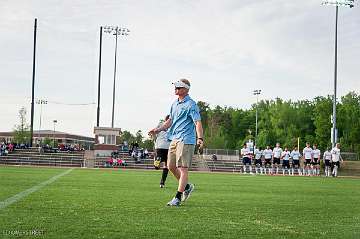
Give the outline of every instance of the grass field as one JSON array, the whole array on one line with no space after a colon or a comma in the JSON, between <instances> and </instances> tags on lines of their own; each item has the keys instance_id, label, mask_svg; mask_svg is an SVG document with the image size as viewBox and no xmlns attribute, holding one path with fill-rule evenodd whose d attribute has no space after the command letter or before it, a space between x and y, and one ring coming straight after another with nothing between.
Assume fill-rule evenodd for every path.
<instances>
[{"instance_id":1,"label":"grass field","mask_svg":"<svg viewBox=\"0 0 360 239\"><path fill-rule=\"evenodd\" d=\"M0 238L179 238L360 238L360 179L333 178L254 176L246 176L235 174L191 173L191 181L195 183L196 188L191 198L179 208L170 208L164 205L173 197L176 187L176 181L170 176L165 189L159 189L160 171L108 170L75 169L51 183L1 209L1 202L70 169L49 168L0 167Z\"/></svg>"}]
</instances>

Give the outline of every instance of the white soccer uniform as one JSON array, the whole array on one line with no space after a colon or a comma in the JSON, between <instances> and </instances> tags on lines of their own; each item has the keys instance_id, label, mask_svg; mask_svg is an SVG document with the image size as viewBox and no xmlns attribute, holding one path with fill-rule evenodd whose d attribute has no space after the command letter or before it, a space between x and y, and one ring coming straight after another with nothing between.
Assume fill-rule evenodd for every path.
<instances>
[{"instance_id":1,"label":"white soccer uniform","mask_svg":"<svg viewBox=\"0 0 360 239\"><path fill-rule=\"evenodd\" d=\"M327 151L325 151L323 155L323 159L326 160L330 161L332 157L332 156L331 152Z\"/></svg>"},{"instance_id":2,"label":"white soccer uniform","mask_svg":"<svg viewBox=\"0 0 360 239\"><path fill-rule=\"evenodd\" d=\"M163 131L159 132L156 136L155 149L169 149L170 143L172 143L168 140L167 136L167 132L166 131Z\"/></svg>"},{"instance_id":3,"label":"white soccer uniform","mask_svg":"<svg viewBox=\"0 0 360 239\"><path fill-rule=\"evenodd\" d=\"M323 159L325 164L325 175L326 177L330 176L330 163L332 156L331 151L330 153L327 149L327 151L325 151L323 155Z\"/></svg>"},{"instance_id":4,"label":"white soccer uniform","mask_svg":"<svg viewBox=\"0 0 360 239\"><path fill-rule=\"evenodd\" d=\"M287 160L288 161L290 157L290 152L289 151L286 151L282 152L281 157L284 159L282 160Z\"/></svg>"},{"instance_id":5,"label":"white soccer uniform","mask_svg":"<svg viewBox=\"0 0 360 239\"><path fill-rule=\"evenodd\" d=\"M293 160L299 160L301 156L300 152L298 151L293 150L290 155Z\"/></svg>"},{"instance_id":6,"label":"white soccer uniform","mask_svg":"<svg viewBox=\"0 0 360 239\"><path fill-rule=\"evenodd\" d=\"M336 147L335 147L331 150L332 158L332 162L339 162L340 160L340 149Z\"/></svg>"},{"instance_id":7,"label":"white soccer uniform","mask_svg":"<svg viewBox=\"0 0 360 239\"><path fill-rule=\"evenodd\" d=\"M314 158L320 159L321 151L319 149L315 149L312 151L313 157Z\"/></svg>"},{"instance_id":8,"label":"white soccer uniform","mask_svg":"<svg viewBox=\"0 0 360 239\"><path fill-rule=\"evenodd\" d=\"M242 148L241 151L241 156L244 157L250 157L251 152L249 148Z\"/></svg>"},{"instance_id":9,"label":"white soccer uniform","mask_svg":"<svg viewBox=\"0 0 360 239\"><path fill-rule=\"evenodd\" d=\"M282 148L278 147L275 147L273 150L274 159L275 158L280 158L283 151Z\"/></svg>"},{"instance_id":10,"label":"white soccer uniform","mask_svg":"<svg viewBox=\"0 0 360 239\"><path fill-rule=\"evenodd\" d=\"M261 157L263 153L261 150L257 149L255 149L255 158L256 160L261 159Z\"/></svg>"},{"instance_id":11,"label":"white soccer uniform","mask_svg":"<svg viewBox=\"0 0 360 239\"><path fill-rule=\"evenodd\" d=\"M271 149L265 149L263 152L264 158L267 159L271 159L272 157L272 153L273 153Z\"/></svg>"},{"instance_id":12,"label":"white soccer uniform","mask_svg":"<svg viewBox=\"0 0 360 239\"><path fill-rule=\"evenodd\" d=\"M339 164L340 158L341 157L340 154L340 149L336 147L334 147L331 151L332 157L332 161L333 165L332 163L333 170L332 172L333 176L337 177L337 172Z\"/></svg>"},{"instance_id":13,"label":"white soccer uniform","mask_svg":"<svg viewBox=\"0 0 360 239\"><path fill-rule=\"evenodd\" d=\"M312 159L312 155L313 151L311 147L305 147L303 150L303 154L305 159Z\"/></svg>"}]
</instances>

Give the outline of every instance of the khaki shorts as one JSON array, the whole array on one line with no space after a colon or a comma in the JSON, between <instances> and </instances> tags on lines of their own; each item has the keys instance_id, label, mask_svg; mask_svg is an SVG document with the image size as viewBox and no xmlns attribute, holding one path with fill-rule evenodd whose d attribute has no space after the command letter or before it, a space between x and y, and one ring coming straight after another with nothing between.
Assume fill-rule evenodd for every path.
<instances>
[{"instance_id":1,"label":"khaki shorts","mask_svg":"<svg viewBox=\"0 0 360 239\"><path fill-rule=\"evenodd\" d=\"M195 145L188 144L184 144L182 141L175 139L173 140L172 140L169 147L168 156L168 165L175 163L176 163L176 167L180 167L189 168L191 167L192 160L193 154L194 156Z\"/></svg>"}]
</instances>

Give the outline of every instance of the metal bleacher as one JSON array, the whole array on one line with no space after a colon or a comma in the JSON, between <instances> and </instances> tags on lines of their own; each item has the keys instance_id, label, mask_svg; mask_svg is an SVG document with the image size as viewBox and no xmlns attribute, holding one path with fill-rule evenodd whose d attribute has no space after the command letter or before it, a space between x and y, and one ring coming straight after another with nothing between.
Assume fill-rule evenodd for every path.
<instances>
[{"instance_id":1,"label":"metal bleacher","mask_svg":"<svg viewBox=\"0 0 360 239\"><path fill-rule=\"evenodd\" d=\"M84 167L84 151L59 152L53 153L49 153L39 152L38 148L29 148L27 149L16 149L12 152L5 156L0 156L0 165L22 165L45 166L68 167Z\"/></svg>"}]
</instances>

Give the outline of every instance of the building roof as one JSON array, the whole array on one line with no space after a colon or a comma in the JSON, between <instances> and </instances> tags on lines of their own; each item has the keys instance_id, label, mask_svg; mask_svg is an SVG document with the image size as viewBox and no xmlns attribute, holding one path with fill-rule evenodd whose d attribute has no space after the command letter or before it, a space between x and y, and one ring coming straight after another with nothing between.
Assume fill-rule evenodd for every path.
<instances>
[{"instance_id":1,"label":"building roof","mask_svg":"<svg viewBox=\"0 0 360 239\"><path fill-rule=\"evenodd\" d=\"M53 138L51 137L70 139L74 139L78 140L89 141L93 142L96 140L92 137L84 136L57 131L49 130L34 130L33 133L33 137L46 137ZM13 132L12 131L10 132L0 132L0 137L11 137L13 136Z\"/></svg>"}]
</instances>

